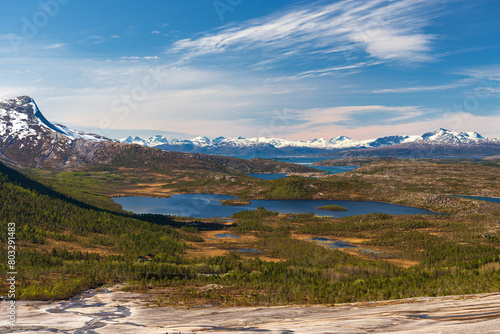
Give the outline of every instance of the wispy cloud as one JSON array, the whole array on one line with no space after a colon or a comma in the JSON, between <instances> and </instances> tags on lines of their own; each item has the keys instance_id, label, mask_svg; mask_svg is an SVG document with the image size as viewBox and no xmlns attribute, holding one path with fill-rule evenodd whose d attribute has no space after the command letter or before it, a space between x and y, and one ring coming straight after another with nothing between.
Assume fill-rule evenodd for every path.
<instances>
[{"instance_id":1,"label":"wispy cloud","mask_svg":"<svg viewBox=\"0 0 500 334\"><path fill-rule=\"evenodd\" d=\"M354 64L347 65L341 66L337 66L321 69L305 71L294 76L293 78L319 77L329 75L335 73L354 73L358 72L360 68L368 67L369 66L373 66L381 63L382 62L372 61L370 62L362 62Z\"/></svg>"},{"instance_id":2,"label":"wispy cloud","mask_svg":"<svg viewBox=\"0 0 500 334\"><path fill-rule=\"evenodd\" d=\"M455 75L465 76L466 78L455 81L450 83L438 85L428 85L404 87L389 88L373 90L372 93L380 94L385 93L407 93L446 90L456 89L462 87L473 87L475 90L480 89L490 93L497 93L500 89L500 66L488 66L480 68L465 69L459 72L453 73Z\"/></svg>"},{"instance_id":3,"label":"wispy cloud","mask_svg":"<svg viewBox=\"0 0 500 334\"><path fill-rule=\"evenodd\" d=\"M56 44L51 44L44 47L43 49L47 50L60 49L64 47L66 45L63 43L54 43Z\"/></svg>"},{"instance_id":4,"label":"wispy cloud","mask_svg":"<svg viewBox=\"0 0 500 334\"><path fill-rule=\"evenodd\" d=\"M138 56L124 56L120 58L123 61L131 61L148 60L157 60L160 58L157 56L146 56L142 57Z\"/></svg>"},{"instance_id":5,"label":"wispy cloud","mask_svg":"<svg viewBox=\"0 0 500 334\"><path fill-rule=\"evenodd\" d=\"M431 114L436 114L436 110L420 106L392 106L370 105L364 106L348 106L329 108L315 108L297 112L298 117L304 121L300 128L304 129L324 129L333 124L345 126L358 126L355 124L360 124L359 119L364 119L364 125L369 124L377 124L381 125L386 124L404 123Z\"/></svg>"},{"instance_id":6,"label":"wispy cloud","mask_svg":"<svg viewBox=\"0 0 500 334\"><path fill-rule=\"evenodd\" d=\"M470 79L465 79L454 83L440 85L424 86L405 87L397 88L393 88L374 90L373 93L407 93L418 92L429 91L444 90L453 89L466 86L470 84L472 80Z\"/></svg>"},{"instance_id":7,"label":"wispy cloud","mask_svg":"<svg viewBox=\"0 0 500 334\"><path fill-rule=\"evenodd\" d=\"M393 1L371 0L367 1L355 0L344 0L333 4L325 5L319 4L296 8L287 12L252 20L237 26L226 27L215 33L208 33L199 38L185 39L175 42L167 52L180 52L185 54L185 59L230 51L234 52L261 49L268 49L282 53L294 50L290 57L299 54L303 57L322 51L342 55L362 52L367 56L383 61L397 61L407 63L418 63L432 60L436 57L432 54L432 41L436 36L423 32L442 5L426 0L409 0Z\"/></svg>"}]
</instances>

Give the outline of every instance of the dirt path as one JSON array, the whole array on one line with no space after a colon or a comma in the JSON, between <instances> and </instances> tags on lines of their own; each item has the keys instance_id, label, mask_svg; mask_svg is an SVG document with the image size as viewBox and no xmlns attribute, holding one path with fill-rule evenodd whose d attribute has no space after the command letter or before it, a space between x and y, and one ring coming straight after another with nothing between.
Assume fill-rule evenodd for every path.
<instances>
[{"instance_id":1,"label":"dirt path","mask_svg":"<svg viewBox=\"0 0 500 334\"><path fill-rule=\"evenodd\" d=\"M247 333L309 333L422 333L500 333L500 293L478 295L412 299L371 303L344 304L333 307L271 307L249 308L201 308L195 309L155 308L147 306L154 304L149 295L130 293L109 289L98 291L91 291L69 300L48 303L40 302L17 302L17 327L7 327L5 317L0 317L0 333L132 333ZM7 310L7 304L4 300L1 304L1 310Z\"/></svg>"}]
</instances>

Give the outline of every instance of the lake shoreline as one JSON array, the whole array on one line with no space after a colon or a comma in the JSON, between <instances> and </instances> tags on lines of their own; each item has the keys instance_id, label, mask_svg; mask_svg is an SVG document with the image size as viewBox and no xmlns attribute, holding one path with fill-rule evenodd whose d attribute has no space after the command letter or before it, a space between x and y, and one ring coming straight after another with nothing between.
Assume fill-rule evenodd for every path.
<instances>
[{"instance_id":1,"label":"lake shoreline","mask_svg":"<svg viewBox=\"0 0 500 334\"><path fill-rule=\"evenodd\" d=\"M243 206L235 206L221 205L222 201L235 200L239 199L231 195L190 193L192 194L180 194L167 198L158 198L137 196L111 198L125 210L139 214L161 214L175 216L197 218L227 218L238 212L252 210L262 207L269 211L276 211L282 214L303 214L312 213L318 216L338 218L342 217L376 213L384 213L394 215L419 214L440 215L438 213L425 209L397 204L375 201L334 200L318 199L249 199L250 204ZM347 209L344 211L331 211L318 209L319 206L340 205Z\"/></svg>"}]
</instances>

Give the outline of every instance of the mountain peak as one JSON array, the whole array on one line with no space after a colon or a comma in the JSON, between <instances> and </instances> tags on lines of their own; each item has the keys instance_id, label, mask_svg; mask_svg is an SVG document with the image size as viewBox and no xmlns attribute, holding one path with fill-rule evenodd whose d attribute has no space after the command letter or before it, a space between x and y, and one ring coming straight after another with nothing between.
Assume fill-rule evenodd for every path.
<instances>
[{"instance_id":1,"label":"mountain peak","mask_svg":"<svg viewBox=\"0 0 500 334\"><path fill-rule=\"evenodd\" d=\"M12 102L10 103L25 104L30 102L33 100L30 96L24 95L25 96L20 96L4 99L0 100L0 103L7 103Z\"/></svg>"},{"instance_id":2,"label":"mountain peak","mask_svg":"<svg viewBox=\"0 0 500 334\"><path fill-rule=\"evenodd\" d=\"M47 133L47 135L56 133L62 135L62 139L71 140L78 138L96 141L108 140L110 139L97 135L91 134L76 130L70 129L62 125L55 125L46 119L39 109L34 99L29 96L19 96L17 97L0 100L0 137L5 141L8 137L22 139L32 136L39 136Z\"/></svg>"},{"instance_id":3,"label":"mountain peak","mask_svg":"<svg viewBox=\"0 0 500 334\"><path fill-rule=\"evenodd\" d=\"M495 139L490 140L475 132L455 132L442 128L420 135L394 135L373 139L358 141L345 136L339 136L326 140L322 138L316 138L306 141L302 140L296 141L283 138L269 138L265 137L255 138L236 137L230 138L218 137L212 140L205 137L197 137L190 140L184 139L175 139L160 142L154 137L147 139L137 138L133 141L131 137L120 141L127 143L134 143L149 146L157 146L167 150L186 152L217 154L236 154L245 150L251 149L262 154L296 154L318 153L320 149L326 152L334 150L373 148L411 143L424 143L451 145L475 145L488 142L499 142Z\"/></svg>"},{"instance_id":4,"label":"mountain peak","mask_svg":"<svg viewBox=\"0 0 500 334\"><path fill-rule=\"evenodd\" d=\"M443 143L454 144L480 140L481 139L487 139L476 132L458 132L452 131L442 128L435 131L426 133L421 136L418 140L422 140L427 141Z\"/></svg>"}]
</instances>

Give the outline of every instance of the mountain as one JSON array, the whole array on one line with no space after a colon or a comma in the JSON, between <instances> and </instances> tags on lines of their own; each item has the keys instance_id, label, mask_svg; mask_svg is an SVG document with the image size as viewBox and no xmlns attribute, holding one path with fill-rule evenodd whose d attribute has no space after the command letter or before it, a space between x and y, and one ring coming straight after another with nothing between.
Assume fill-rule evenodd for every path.
<instances>
[{"instance_id":1,"label":"mountain","mask_svg":"<svg viewBox=\"0 0 500 334\"><path fill-rule=\"evenodd\" d=\"M421 146L423 147L440 145L444 147L454 148L454 152L460 155L460 149L467 148L479 149L484 155L493 155L493 152L499 152L495 149L500 143L500 139L488 139L475 132L454 132L442 128L435 131L426 133L422 135L396 135L383 137L371 140L358 141L345 136L340 136L327 140L323 138L304 141L294 141L281 138L245 138L241 137L233 138L227 138L221 137L211 140L205 137L199 137L189 140L174 139L169 140L159 135L146 139L128 137L119 141L126 143L155 147L170 151L205 153L210 154L237 155L267 154L271 155L282 154L339 154L346 151L353 152L370 150L368 149L405 145L409 148L417 149Z\"/></svg>"},{"instance_id":2,"label":"mountain","mask_svg":"<svg viewBox=\"0 0 500 334\"><path fill-rule=\"evenodd\" d=\"M105 137L72 129L60 124L54 124L45 118L32 98L27 95L0 101L0 161L19 167L32 167L71 168L84 169L90 166L101 165L152 171L162 173L183 172L191 170L198 171L207 171L223 173L247 172L310 172L315 170L311 168L297 165L259 159L246 160L233 158L171 152L151 147L155 143L161 143L163 138L157 137L145 142L144 146L132 145L115 141ZM198 142L203 143L201 137Z\"/></svg>"},{"instance_id":3,"label":"mountain","mask_svg":"<svg viewBox=\"0 0 500 334\"><path fill-rule=\"evenodd\" d=\"M0 136L4 142L15 139L19 140L28 139L35 143L42 138L37 138L46 135L54 135L58 138L67 140L84 139L94 141L110 141L111 139L101 136L71 129L59 124L53 124L47 120L41 112L33 99L27 96L20 96L20 97L3 100L0 101Z\"/></svg>"},{"instance_id":4,"label":"mountain","mask_svg":"<svg viewBox=\"0 0 500 334\"><path fill-rule=\"evenodd\" d=\"M368 140L358 141L345 136L340 136L327 140L322 138L305 141L294 141L281 138L229 138L219 137L212 140L206 137L197 137L190 140L177 139L169 140L159 135L146 139L129 137L118 142L102 136L72 129L60 124L55 124L46 119L33 99L27 95L0 101L0 160L21 167L56 167L82 168L87 165L104 164L115 164L123 167L128 166L135 168L149 164L150 168L165 170L164 164L169 163L170 167L217 170L229 168L247 172L260 170L271 171L306 171L296 169L302 166L293 167L277 164L271 165L260 160L230 160L233 158L206 156L202 154L255 156L262 155L304 155L311 154L335 156L489 156L500 155L500 139L488 139L475 132L457 132L441 129L421 135L405 136L397 135Z\"/></svg>"},{"instance_id":5,"label":"mountain","mask_svg":"<svg viewBox=\"0 0 500 334\"><path fill-rule=\"evenodd\" d=\"M27 95L0 101L0 160L16 165L34 167L68 165L78 164L79 159L94 148L105 143L113 143L111 139L97 135L71 129L62 125L53 124L45 118L32 98Z\"/></svg>"}]
</instances>

